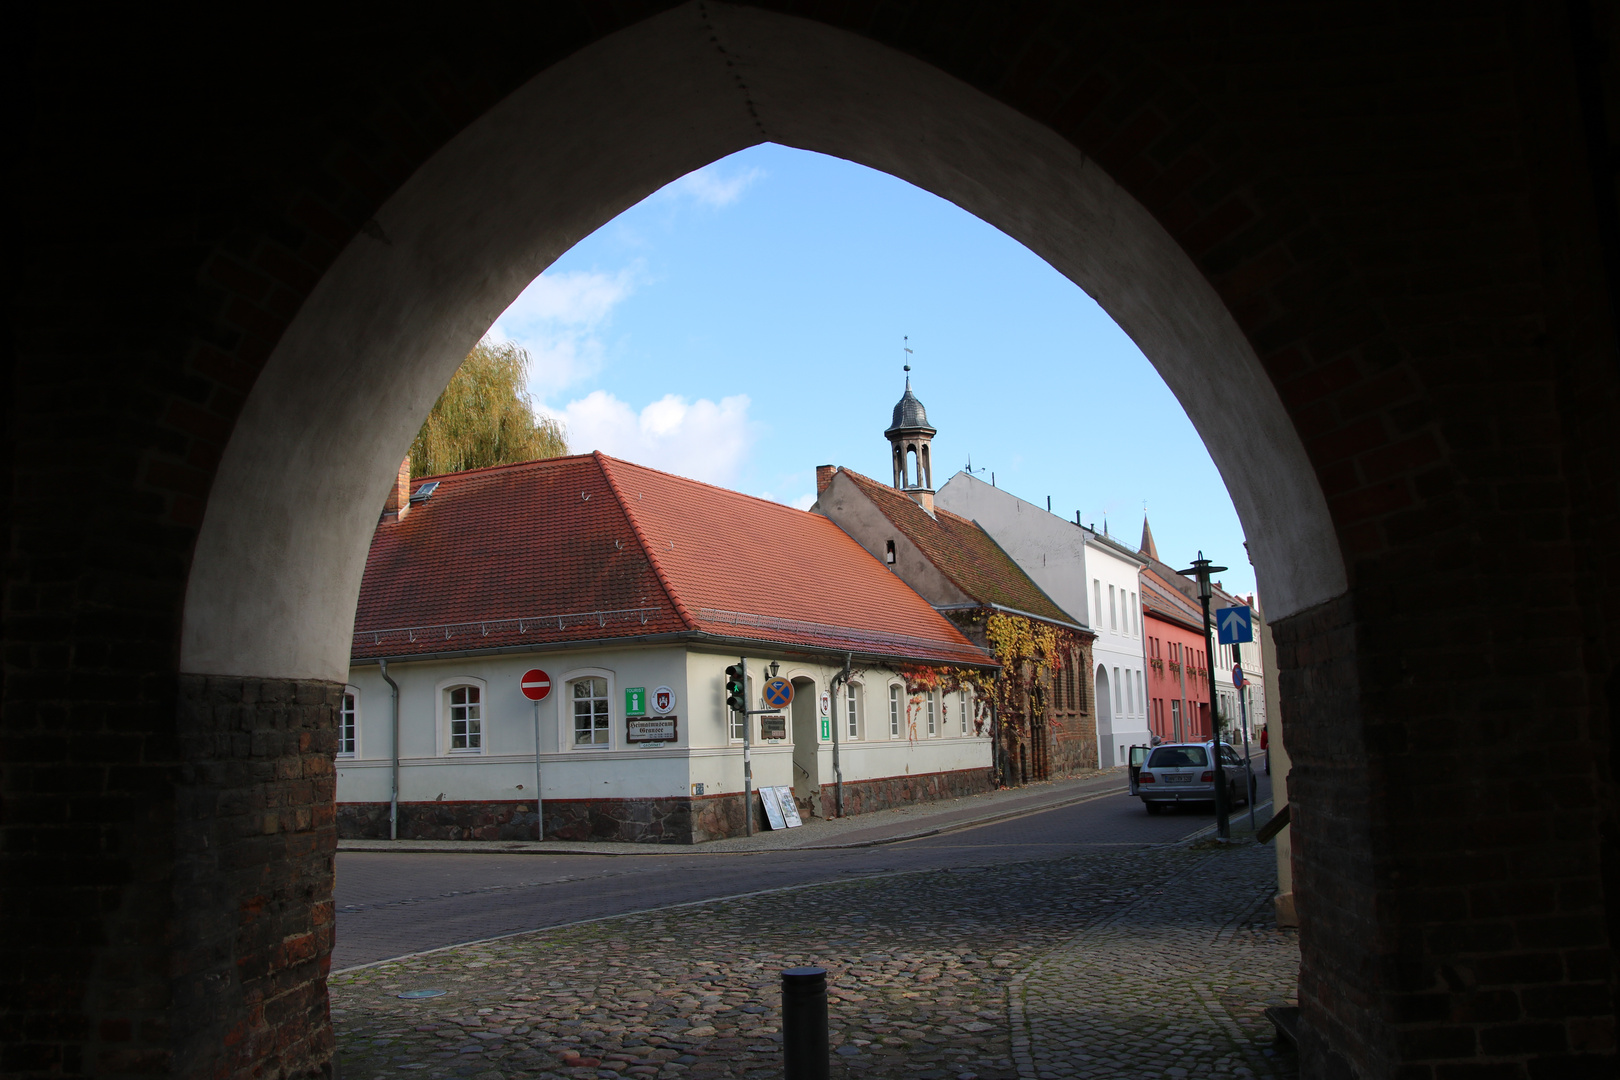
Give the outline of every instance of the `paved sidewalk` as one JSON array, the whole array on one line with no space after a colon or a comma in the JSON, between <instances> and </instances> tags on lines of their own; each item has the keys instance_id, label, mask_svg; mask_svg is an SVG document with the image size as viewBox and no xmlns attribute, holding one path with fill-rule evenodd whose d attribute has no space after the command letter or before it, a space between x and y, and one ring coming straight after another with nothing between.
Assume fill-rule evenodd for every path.
<instances>
[{"instance_id":1,"label":"paved sidewalk","mask_svg":"<svg viewBox=\"0 0 1620 1080\"><path fill-rule=\"evenodd\" d=\"M989 867L891 874L598 920L379 964L332 977L333 1014L345 1080L574 1078L683 1080L781 1076L779 971L813 962L829 969L833 1076L930 1080L1019 1080L1024 1077L1296 1076L1292 1055L1274 1055L1261 1008L1291 1001L1297 976L1297 937L1271 924L1274 851L1241 838L1230 846L1207 840L1168 847L1117 849ZM407 1001L397 995L422 988L444 990L443 996Z\"/></svg>"},{"instance_id":2,"label":"paved sidewalk","mask_svg":"<svg viewBox=\"0 0 1620 1080\"><path fill-rule=\"evenodd\" d=\"M1075 778L1044 782L979 795L933 802L836 819L807 819L802 827L692 845L666 845L618 842L522 841L340 840L339 851L503 852L536 854L647 855L682 856L869 846L912 839L1106 796L1124 797L1127 785L1124 769L1110 769Z\"/></svg>"}]
</instances>

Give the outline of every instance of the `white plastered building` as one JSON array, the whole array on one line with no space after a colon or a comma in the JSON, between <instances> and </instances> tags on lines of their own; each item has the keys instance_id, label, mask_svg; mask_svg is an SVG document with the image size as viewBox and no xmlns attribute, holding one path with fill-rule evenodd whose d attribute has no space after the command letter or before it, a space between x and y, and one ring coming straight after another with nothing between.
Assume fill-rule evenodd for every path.
<instances>
[{"instance_id":1,"label":"white plastered building","mask_svg":"<svg viewBox=\"0 0 1620 1080\"><path fill-rule=\"evenodd\" d=\"M1139 578L1143 560L1111 538L1052 513L965 472L958 472L935 494L936 504L978 523L1049 596L1077 622L1097 634L1092 650L1100 767L1123 765L1128 746L1149 740L1144 673L1145 668Z\"/></svg>"}]
</instances>

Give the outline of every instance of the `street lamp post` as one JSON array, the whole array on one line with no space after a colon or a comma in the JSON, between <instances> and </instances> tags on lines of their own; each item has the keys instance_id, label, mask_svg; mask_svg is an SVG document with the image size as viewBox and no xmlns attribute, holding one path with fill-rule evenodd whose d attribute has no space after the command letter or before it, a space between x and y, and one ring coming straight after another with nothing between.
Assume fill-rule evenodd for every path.
<instances>
[{"instance_id":1,"label":"street lamp post","mask_svg":"<svg viewBox=\"0 0 1620 1080\"><path fill-rule=\"evenodd\" d=\"M1221 755L1221 739L1220 718L1216 703L1213 674L1214 656L1210 612L1210 602L1212 595L1211 574L1223 572L1229 568L1214 566L1200 552L1190 568L1177 573L1196 577L1202 607L1206 653L1206 680L1214 739L1214 770L1217 834L1222 839L1230 838L1229 810L1224 772Z\"/></svg>"}]
</instances>

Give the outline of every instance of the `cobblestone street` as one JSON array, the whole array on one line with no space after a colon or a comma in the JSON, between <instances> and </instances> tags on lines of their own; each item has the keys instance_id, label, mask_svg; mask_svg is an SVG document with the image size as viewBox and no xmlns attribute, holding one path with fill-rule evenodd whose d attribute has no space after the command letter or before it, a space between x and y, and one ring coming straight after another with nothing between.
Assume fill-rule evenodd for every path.
<instances>
[{"instance_id":1,"label":"cobblestone street","mask_svg":"<svg viewBox=\"0 0 1620 1080\"><path fill-rule=\"evenodd\" d=\"M778 972L810 962L829 969L833 1076L922 1078L1292 1076L1292 1053L1273 1053L1263 1006L1292 1002L1298 939L1274 928L1268 901L1274 873L1273 850L1248 844L1222 849L1196 845L1095 853L986 868L889 874L577 924L353 970L332 977L332 1002L344 1080L448 1076L490 1080L524 1077L733 1077L781 1075ZM444 996L404 1001L399 993L442 988Z\"/></svg>"}]
</instances>

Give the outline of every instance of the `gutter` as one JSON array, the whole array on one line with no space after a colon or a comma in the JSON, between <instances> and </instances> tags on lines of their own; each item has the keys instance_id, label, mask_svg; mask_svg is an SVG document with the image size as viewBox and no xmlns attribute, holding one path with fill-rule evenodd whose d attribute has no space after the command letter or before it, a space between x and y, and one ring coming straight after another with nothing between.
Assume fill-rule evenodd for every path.
<instances>
[{"instance_id":1,"label":"gutter","mask_svg":"<svg viewBox=\"0 0 1620 1080\"><path fill-rule=\"evenodd\" d=\"M992 603L962 603L964 604L935 605L935 610L942 612L948 611L988 609L1029 618L1094 636L1096 632L1088 627L1057 619Z\"/></svg>"},{"instance_id":2,"label":"gutter","mask_svg":"<svg viewBox=\"0 0 1620 1080\"><path fill-rule=\"evenodd\" d=\"M994 661L947 660L896 653L855 652L835 646L812 646L786 643L767 638L751 638L717 635L702 631L679 631L654 634L435 652L398 654L384 657L351 657L351 667L373 664L385 665L390 662L416 662L470 657L572 651L629 645L688 644L710 645L727 649L746 648L758 651L763 646L786 656L831 660L840 667L847 656L859 661L887 666L895 661L935 665L942 664L998 671L1002 665ZM963 607L995 606L978 604Z\"/></svg>"},{"instance_id":3,"label":"gutter","mask_svg":"<svg viewBox=\"0 0 1620 1080\"><path fill-rule=\"evenodd\" d=\"M387 673L387 660L380 660L381 677L391 686L392 740L392 759L390 809L390 840L397 840L400 763L400 692L397 684Z\"/></svg>"}]
</instances>

